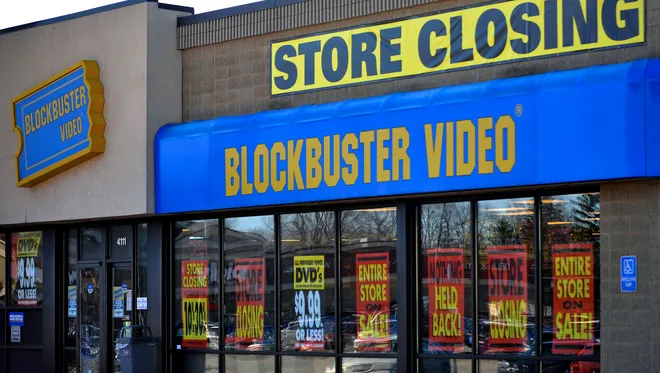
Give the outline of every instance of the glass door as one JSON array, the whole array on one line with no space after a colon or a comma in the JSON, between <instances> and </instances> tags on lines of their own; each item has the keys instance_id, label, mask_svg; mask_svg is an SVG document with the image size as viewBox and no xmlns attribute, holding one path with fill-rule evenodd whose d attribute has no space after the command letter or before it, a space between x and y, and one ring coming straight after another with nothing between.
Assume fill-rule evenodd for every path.
<instances>
[{"instance_id":1,"label":"glass door","mask_svg":"<svg viewBox=\"0 0 660 373\"><path fill-rule=\"evenodd\" d=\"M132 273L130 263L112 264L112 290L111 292L112 302L108 304L112 304L112 320L111 322L113 331L112 352L112 371L116 373L121 372L119 357L119 350L126 347L118 341L121 329L132 325Z\"/></svg>"},{"instance_id":2,"label":"glass door","mask_svg":"<svg viewBox=\"0 0 660 373\"><path fill-rule=\"evenodd\" d=\"M102 324L101 317L102 313L101 274L101 266L94 267L84 267L79 269L80 317L80 341L79 346L80 368L82 373L102 373L101 353L102 343L101 332Z\"/></svg>"}]
</instances>

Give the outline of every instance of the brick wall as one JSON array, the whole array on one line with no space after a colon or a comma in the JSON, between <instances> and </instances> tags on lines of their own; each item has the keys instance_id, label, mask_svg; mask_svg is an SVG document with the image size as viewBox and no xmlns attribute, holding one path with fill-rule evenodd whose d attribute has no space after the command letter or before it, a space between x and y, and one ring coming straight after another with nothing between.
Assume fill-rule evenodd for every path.
<instances>
[{"instance_id":1,"label":"brick wall","mask_svg":"<svg viewBox=\"0 0 660 373\"><path fill-rule=\"evenodd\" d=\"M451 0L370 15L346 20L239 39L183 50L183 121L189 121L231 115L246 114L267 110L338 101L348 99L423 89L525 75L535 74L549 71L583 67L595 64L604 64L629 61L641 58L660 56L660 0L647 0L647 46L617 49L521 62L400 80L274 98L270 98L270 42L274 40L410 16L479 3L473 0Z\"/></svg>"},{"instance_id":2,"label":"brick wall","mask_svg":"<svg viewBox=\"0 0 660 373\"><path fill-rule=\"evenodd\" d=\"M642 373L660 372L660 282L660 200L660 182L656 181L650 182L640 182L602 185L601 190L601 339L603 341L601 353L602 373L626 372ZM636 255L638 260L638 291L634 293L620 293L620 259L621 255Z\"/></svg>"}]
</instances>

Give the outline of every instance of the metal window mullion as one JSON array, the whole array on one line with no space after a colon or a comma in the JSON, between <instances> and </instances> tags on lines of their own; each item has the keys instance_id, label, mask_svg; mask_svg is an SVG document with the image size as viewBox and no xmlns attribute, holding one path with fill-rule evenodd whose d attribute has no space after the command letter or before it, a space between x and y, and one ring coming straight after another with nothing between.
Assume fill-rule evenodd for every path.
<instances>
[{"instance_id":1,"label":"metal window mullion","mask_svg":"<svg viewBox=\"0 0 660 373\"><path fill-rule=\"evenodd\" d=\"M397 268L396 277L398 284L396 292L397 298L397 310L398 314L397 318L399 326L397 328L397 368L398 372L405 373L411 372L412 366L411 362L412 358L409 334L413 329L409 315L409 310L411 306L412 300L410 296L410 279L407 275L407 262L409 251L409 242L408 238L409 224L409 207L404 203L398 203L396 206L396 229L397 235L396 248ZM400 324L404 325L403 329Z\"/></svg>"},{"instance_id":2,"label":"metal window mullion","mask_svg":"<svg viewBox=\"0 0 660 373\"><path fill-rule=\"evenodd\" d=\"M341 323L342 319L341 315L342 305L342 288L341 257L341 211L335 211L334 214L335 242L335 259L334 263L335 291L335 319L335 352L339 354L343 353L343 348L342 327ZM341 370L341 358L338 354L335 358L335 371L337 372Z\"/></svg>"},{"instance_id":3,"label":"metal window mullion","mask_svg":"<svg viewBox=\"0 0 660 373\"><path fill-rule=\"evenodd\" d=\"M225 342L226 332L224 316L225 316L225 279L224 272L225 274L224 246L225 248L224 233L225 219L219 217L218 224L219 233L218 231L219 246L218 261L219 259L218 268L219 279L218 281L219 307L220 312L218 317L223 319L219 321L220 330L219 351L218 357L219 361L219 368L221 373L225 373L226 361L224 357L225 349Z\"/></svg>"},{"instance_id":4,"label":"metal window mullion","mask_svg":"<svg viewBox=\"0 0 660 373\"><path fill-rule=\"evenodd\" d=\"M138 320L137 301L139 294L138 254L139 251L138 232L139 223L132 224L133 245L131 257L132 258L131 269L132 288L131 305L131 319L134 324Z\"/></svg>"},{"instance_id":5,"label":"metal window mullion","mask_svg":"<svg viewBox=\"0 0 660 373\"><path fill-rule=\"evenodd\" d=\"M543 336L542 329L542 291L542 269L541 258L542 238L543 236L541 231L542 227L541 220L541 203L540 196L534 197L534 244L535 282L534 287L536 294L535 321L536 335L535 343L536 355L540 357L543 355L542 348L542 340ZM538 360L536 368L538 372L540 372L541 364L540 360Z\"/></svg>"},{"instance_id":6,"label":"metal window mullion","mask_svg":"<svg viewBox=\"0 0 660 373\"><path fill-rule=\"evenodd\" d=\"M414 270L415 274L415 296L414 300L417 305L421 300L420 296L421 292L422 276L421 269L423 265L422 261L423 257L422 253L425 248L423 247L422 232L423 230L421 217L422 213L423 205L417 205L415 209L415 223L416 231L414 236L415 238L414 263L416 263L416 267ZM414 346L413 358L416 363L414 364L418 372L420 370L419 355L422 353L420 341L420 336L418 335L414 342L415 348ZM421 330L420 316L420 312L419 308L416 308L414 314L415 318L413 324L416 331Z\"/></svg>"},{"instance_id":7,"label":"metal window mullion","mask_svg":"<svg viewBox=\"0 0 660 373\"><path fill-rule=\"evenodd\" d=\"M274 258L275 270L274 283L275 289L274 293L275 311L275 348L276 352L281 352L281 304L280 300L281 296L280 292L281 286L281 255L280 232L280 214L276 214L273 216L274 220ZM276 354L274 358L275 368L274 373L281 373L281 361L282 359L280 354Z\"/></svg>"},{"instance_id":8,"label":"metal window mullion","mask_svg":"<svg viewBox=\"0 0 660 373\"><path fill-rule=\"evenodd\" d=\"M471 275L472 285L472 295L473 299L472 306L472 355L475 356L479 354L479 339L478 326L479 318L478 319L479 301L478 294L479 282L478 275L480 263L479 257L477 228L478 226L478 201L470 201L471 223L471 239L472 271ZM478 371L478 359L472 359L472 372L477 373Z\"/></svg>"}]
</instances>

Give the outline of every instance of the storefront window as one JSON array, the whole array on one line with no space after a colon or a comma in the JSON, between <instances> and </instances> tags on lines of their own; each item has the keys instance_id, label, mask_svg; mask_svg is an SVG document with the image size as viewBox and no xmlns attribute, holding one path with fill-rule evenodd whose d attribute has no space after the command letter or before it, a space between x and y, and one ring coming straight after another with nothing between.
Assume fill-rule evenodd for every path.
<instances>
[{"instance_id":1,"label":"storefront window","mask_svg":"<svg viewBox=\"0 0 660 373\"><path fill-rule=\"evenodd\" d=\"M600 347L600 201L598 193L567 195L543 197L541 205L542 239L542 253L543 355L576 355L582 357L598 357Z\"/></svg>"},{"instance_id":2,"label":"storefront window","mask_svg":"<svg viewBox=\"0 0 660 373\"><path fill-rule=\"evenodd\" d=\"M472 373L472 359L423 359L419 365L419 373ZM501 372L496 369L491 372Z\"/></svg>"},{"instance_id":3,"label":"storefront window","mask_svg":"<svg viewBox=\"0 0 660 373\"><path fill-rule=\"evenodd\" d=\"M104 228L87 228L82 230L80 260L101 260L105 255L105 246L106 240L105 236L106 232Z\"/></svg>"},{"instance_id":4,"label":"storefront window","mask_svg":"<svg viewBox=\"0 0 660 373\"><path fill-rule=\"evenodd\" d=\"M77 303L77 268L78 246L78 231L74 229L69 229L67 236L67 250L66 273L66 286L67 300L66 305L67 309L66 342L66 347L76 347L76 330L78 310Z\"/></svg>"},{"instance_id":5,"label":"storefront window","mask_svg":"<svg viewBox=\"0 0 660 373\"><path fill-rule=\"evenodd\" d=\"M175 248L174 272L175 283L174 296L175 326L174 324L176 349L206 349L217 350L219 346L219 258L219 232L217 220L192 220L178 222L174 224Z\"/></svg>"},{"instance_id":6,"label":"storefront window","mask_svg":"<svg viewBox=\"0 0 660 373\"><path fill-rule=\"evenodd\" d=\"M335 212L313 212L304 214L282 215L281 220L280 247L281 277L281 296L280 300L282 328L281 333L281 349L287 351L335 351L335 335L337 328L335 324L335 243ZM286 371L311 373L317 370L300 370L296 369ZM301 366L305 366L308 360L304 359L299 361ZM294 365L283 365L283 367L294 367Z\"/></svg>"},{"instance_id":7,"label":"storefront window","mask_svg":"<svg viewBox=\"0 0 660 373\"><path fill-rule=\"evenodd\" d=\"M130 260L133 254L133 226L129 225L124 225L122 226L115 226L111 228L110 247L110 258L117 260L124 259Z\"/></svg>"},{"instance_id":8,"label":"storefront window","mask_svg":"<svg viewBox=\"0 0 660 373\"><path fill-rule=\"evenodd\" d=\"M273 356L235 355L225 355L225 371L228 373L275 373L275 360Z\"/></svg>"},{"instance_id":9,"label":"storefront window","mask_svg":"<svg viewBox=\"0 0 660 373\"><path fill-rule=\"evenodd\" d=\"M454 354L471 352L473 343L472 317L473 301L472 275L473 271L472 248L472 215L469 202L423 205L420 212L421 226L421 237L420 268L421 272L420 333L420 348L423 353L436 354Z\"/></svg>"},{"instance_id":10,"label":"storefront window","mask_svg":"<svg viewBox=\"0 0 660 373\"><path fill-rule=\"evenodd\" d=\"M507 372L514 372L537 373L537 366L536 362L532 361L503 360L489 360L483 359L478 361L478 373Z\"/></svg>"},{"instance_id":11,"label":"storefront window","mask_svg":"<svg viewBox=\"0 0 660 373\"><path fill-rule=\"evenodd\" d=\"M11 301L12 305L33 307L40 305L43 297L43 243L41 230L29 232L12 233L12 255L11 270L12 290Z\"/></svg>"},{"instance_id":12,"label":"storefront window","mask_svg":"<svg viewBox=\"0 0 660 373\"><path fill-rule=\"evenodd\" d=\"M479 334L481 339L479 353L494 354L535 355L535 319L536 305L534 255L534 198L529 198L482 201L478 202L478 213L477 228L479 265L478 278L479 303L478 308Z\"/></svg>"},{"instance_id":13,"label":"storefront window","mask_svg":"<svg viewBox=\"0 0 660 373\"><path fill-rule=\"evenodd\" d=\"M224 260L224 296L225 350L275 350L275 312L274 287L275 258L274 225L275 221L273 216L258 216L228 219L224 220L224 244L223 248ZM266 368L248 370L252 373L266 373L274 368L272 364ZM261 364L249 364L259 368Z\"/></svg>"},{"instance_id":14,"label":"storefront window","mask_svg":"<svg viewBox=\"0 0 660 373\"><path fill-rule=\"evenodd\" d=\"M219 355L215 354L208 354L190 353L186 354L180 353L175 355L172 364L172 372L209 373L220 373L220 369L219 365L220 359Z\"/></svg>"},{"instance_id":15,"label":"storefront window","mask_svg":"<svg viewBox=\"0 0 660 373\"><path fill-rule=\"evenodd\" d=\"M6 285L6 241L4 234L0 234L0 306L6 305L7 300L6 296L7 292Z\"/></svg>"},{"instance_id":16,"label":"storefront window","mask_svg":"<svg viewBox=\"0 0 660 373\"><path fill-rule=\"evenodd\" d=\"M148 223L138 224L137 232L138 250L136 257L137 259L136 267L137 271L136 282L136 304L137 324L142 325L148 325L147 314L148 304L147 283L148 275L147 277L148 269L147 265L148 255Z\"/></svg>"},{"instance_id":17,"label":"storefront window","mask_svg":"<svg viewBox=\"0 0 660 373\"><path fill-rule=\"evenodd\" d=\"M342 313L341 317L343 348L343 352L394 352L397 348L397 323L396 280L396 208L392 207L346 211L341 212L341 275Z\"/></svg>"},{"instance_id":18,"label":"storefront window","mask_svg":"<svg viewBox=\"0 0 660 373\"><path fill-rule=\"evenodd\" d=\"M331 373L335 372L335 359L333 358L289 356L283 356L281 360L281 373Z\"/></svg>"}]
</instances>

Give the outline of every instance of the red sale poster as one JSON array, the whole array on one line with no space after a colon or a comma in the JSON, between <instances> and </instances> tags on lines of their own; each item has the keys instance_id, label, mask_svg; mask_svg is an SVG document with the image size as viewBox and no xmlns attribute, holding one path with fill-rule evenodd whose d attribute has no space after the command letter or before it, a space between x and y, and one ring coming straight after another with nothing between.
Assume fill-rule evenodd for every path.
<instances>
[{"instance_id":1,"label":"red sale poster","mask_svg":"<svg viewBox=\"0 0 660 373\"><path fill-rule=\"evenodd\" d=\"M463 320L464 314L464 257L462 248L440 248L429 250L427 260L428 267L429 301L429 342L428 351L454 351L458 352L464 347L464 324Z\"/></svg>"},{"instance_id":2,"label":"red sale poster","mask_svg":"<svg viewBox=\"0 0 660 373\"><path fill-rule=\"evenodd\" d=\"M390 295L389 272L389 252L384 252L356 254L357 295L358 333L357 339L364 342L369 341L376 343L363 343L364 346L379 346L379 340L389 343L390 331Z\"/></svg>"},{"instance_id":3,"label":"red sale poster","mask_svg":"<svg viewBox=\"0 0 660 373\"><path fill-rule=\"evenodd\" d=\"M236 259L234 268L236 281L235 280L236 302L236 345L237 349L246 348L253 344L262 342L264 337L264 312L265 290L265 265L264 258L254 258L250 259Z\"/></svg>"},{"instance_id":4,"label":"red sale poster","mask_svg":"<svg viewBox=\"0 0 660 373\"><path fill-rule=\"evenodd\" d=\"M524 352L526 348L525 343L527 336L528 291L527 286L527 257L525 245L505 245L501 246L487 246L488 270L489 339L487 353Z\"/></svg>"},{"instance_id":5,"label":"red sale poster","mask_svg":"<svg viewBox=\"0 0 660 373\"><path fill-rule=\"evenodd\" d=\"M190 348L206 348L208 344L207 334L208 316L208 260L184 260L182 263L182 307L183 337L182 346Z\"/></svg>"},{"instance_id":6,"label":"red sale poster","mask_svg":"<svg viewBox=\"0 0 660 373\"><path fill-rule=\"evenodd\" d=\"M584 349L594 341L594 320L595 316L594 297L595 286L594 281L594 264L593 245L589 243L552 244L553 309L553 334L552 353L557 354L578 354L587 355L592 353L592 349Z\"/></svg>"}]
</instances>

